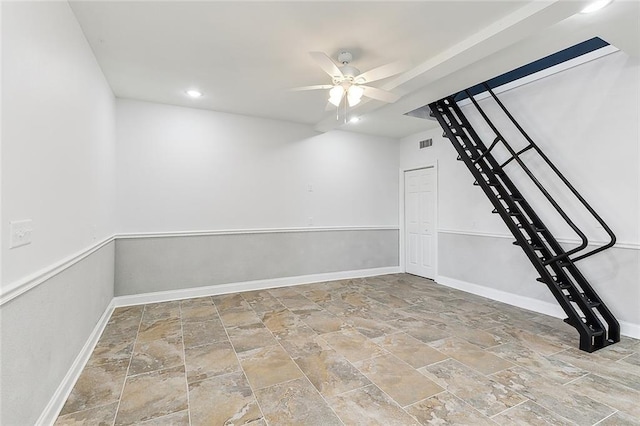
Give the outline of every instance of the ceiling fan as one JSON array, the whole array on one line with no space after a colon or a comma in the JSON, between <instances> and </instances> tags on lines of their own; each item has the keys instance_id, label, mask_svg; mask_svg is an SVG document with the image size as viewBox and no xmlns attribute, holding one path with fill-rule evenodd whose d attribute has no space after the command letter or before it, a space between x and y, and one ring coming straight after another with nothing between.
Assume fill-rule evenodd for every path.
<instances>
[{"instance_id":1,"label":"ceiling fan","mask_svg":"<svg viewBox=\"0 0 640 426\"><path fill-rule=\"evenodd\" d=\"M310 55L317 63L332 79L332 84L307 86L289 89L293 91L322 90L329 89L329 102L328 106L333 105L338 108L342 102L346 98L345 106L353 107L359 103L363 96L388 103L396 102L401 96L366 84L395 75L404 71L406 67L403 62L396 62L384 65L363 73L350 64L353 58L352 54L347 51L341 51L338 56L338 64L323 52L310 52Z\"/></svg>"}]
</instances>

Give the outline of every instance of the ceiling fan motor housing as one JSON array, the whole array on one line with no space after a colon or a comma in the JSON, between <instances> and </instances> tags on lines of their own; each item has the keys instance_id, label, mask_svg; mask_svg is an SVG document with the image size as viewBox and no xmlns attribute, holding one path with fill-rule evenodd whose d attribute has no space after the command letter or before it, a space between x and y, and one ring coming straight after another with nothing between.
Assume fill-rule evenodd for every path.
<instances>
[{"instance_id":1,"label":"ceiling fan motor housing","mask_svg":"<svg viewBox=\"0 0 640 426\"><path fill-rule=\"evenodd\" d=\"M342 84L347 83L348 85L353 84L356 77L361 74L360 70L348 64L352 61L353 57L351 53L347 51L339 52L338 58L338 62L343 64L343 66L339 68L343 75L343 78L334 78L334 84Z\"/></svg>"},{"instance_id":2,"label":"ceiling fan motor housing","mask_svg":"<svg viewBox=\"0 0 640 426\"><path fill-rule=\"evenodd\" d=\"M362 96L366 96L373 99L388 103L396 102L400 97L388 91L364 85L400 73L405 68L400 62L383 65L368 71L363 74L356 68L350 65L352 54L346 51L339 52L337 63L324 53L315 52L309 52L312 58L332 79L332 85L319 85L297 88L292 90L310 90L329 89L331 103L338 106L346 95L349 106L353 106L359 103ZM338 63L343 64L340 68Z\"/></svg>"},{"instance_id":3,"label":"ceiling fan motor housing","mask_svg":"<svg viewBox=\"0 0 640 426\"><path fill-rule=\"evenodd\" d=\"M344 65L346 65L352 61L353 57L351 53L347 51L343 51L339 53L338 58L338 62Z\"/></svg>"},{"instance_id":4,"label":"ceiling fan motor housing","mask_svg":"<svg viewBox=\"0 0 640 426\"><path fill-rule=\"evenodd\" d=\"M345 80L353 81L360 73L360 70L354 67L349 65L344 65L346 66L340 67L340 70L345 78Z\"/></svg>"}]
</instances>

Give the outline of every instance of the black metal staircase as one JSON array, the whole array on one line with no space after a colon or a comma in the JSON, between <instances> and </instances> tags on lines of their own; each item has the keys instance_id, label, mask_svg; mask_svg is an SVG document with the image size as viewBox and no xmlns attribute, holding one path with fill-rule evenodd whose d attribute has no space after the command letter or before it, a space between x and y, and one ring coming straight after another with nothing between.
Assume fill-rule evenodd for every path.
<instances>
[{"instance_id":1,"label":"black metal staircase","mask_svg":"<svg viewBox=\"0 0 640 426\"><path fill-rule=\"evenodd\" d=\"M620 329L617 321L576 266L576 262L615 245L615 236L612 231L527 134L486 83L484 88L527 142L526 146L516 151L500 132L468 90L464 91L495 136L491 144L487 147L461 110L453 95L430 104L431 115L437 119L444 131L444 136L449 139L458 153L458 160L462 160L477 181L473 183L481 188L494 206L493 213L498 213L516 239L514 244L520 246L540 275L539 281L546 284L568 317L565 321L578 330L580 337L579 349L591 352L620 341ZM525 163L521 155L529 151L536 152L609 235L611 242L579 255L572 257L587 248L588 241L585 235L571 219ZM564 250L510 178L506 168L517 164L567 224L581 238L581 244L567 251ZM501 163L494 158L493 151L500 145L509 152L509 158Z\"/></svg>"}]
</instances>

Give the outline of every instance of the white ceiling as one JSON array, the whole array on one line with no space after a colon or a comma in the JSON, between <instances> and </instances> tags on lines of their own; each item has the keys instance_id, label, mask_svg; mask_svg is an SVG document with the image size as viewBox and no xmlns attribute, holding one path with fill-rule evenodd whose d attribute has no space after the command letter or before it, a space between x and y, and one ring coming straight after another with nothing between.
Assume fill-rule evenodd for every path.
<instances>
[{"instance_id":1,"label":"white ceiling","mask_svg":"<svg viewBox=\"0 0 640 426\"><path fill-rule=\"evenodd\" d=\"M338 127L354 131L400 137L433 127L434 122L402 115L408 111L590 37L609 32L615 40L608 40L621 49L638 49L638 1L617 0L601 14L572 16L585 5L585 1L446 1L414 2L306 1L291 2L147 1L142 2L98 1L70 2L73 10L116 96L311 124L322 132ZM327 95L324 91L288 92L289 87L330 83L330 78L309 58L308 51L322 51L335 58L341 49L347 49L355 55L352 64L363 71L397 60L410 62L407 72L372 84L403 96L396 104L388 105L375 101L364 102L352 111L363 118L360 122L346 125L335 119L335 111L325 111ZM197 88L205 93L201 99L190 99L183 92L189 88Z\"/></svg>"}]
</instances>

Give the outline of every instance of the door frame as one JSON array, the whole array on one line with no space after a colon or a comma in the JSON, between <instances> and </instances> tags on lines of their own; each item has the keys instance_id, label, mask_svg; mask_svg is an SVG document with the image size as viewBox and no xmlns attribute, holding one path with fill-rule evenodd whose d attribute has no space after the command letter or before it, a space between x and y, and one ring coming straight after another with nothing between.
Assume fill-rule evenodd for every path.
<instances>
[{"instance_id":1,"label":"door frame","mask_svg":"<svg viewBox=\"0 0 640 426\"><path fill-rule=\"evenodd\" d=\"M435 181L434 184L435 193L434 200L435 205L434 224L434 276L432 279L435 281L438 276L438 269L439 264L438 259L438 184L438 163L436 159L434 162L428 163L418 166L403 168L399 170L399 245L399 260L401 272L406 273L405 233L406 228L405 221L405 176L406 172L433 168Z\"/></svg>"}]
</instances>

